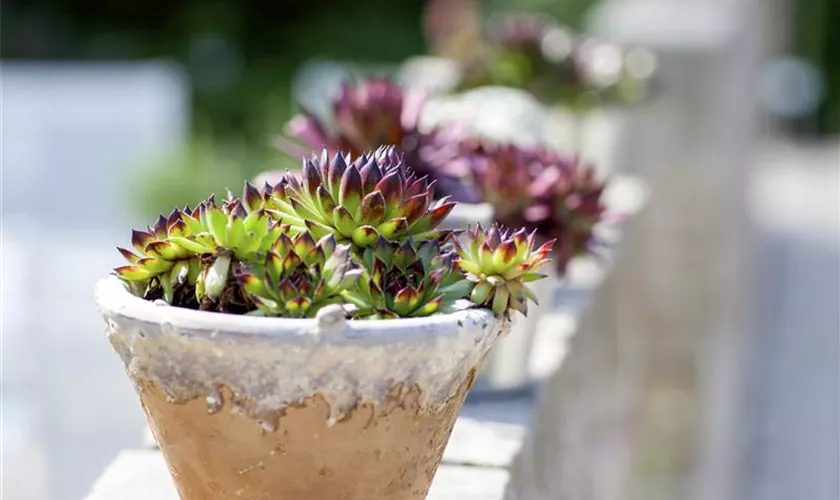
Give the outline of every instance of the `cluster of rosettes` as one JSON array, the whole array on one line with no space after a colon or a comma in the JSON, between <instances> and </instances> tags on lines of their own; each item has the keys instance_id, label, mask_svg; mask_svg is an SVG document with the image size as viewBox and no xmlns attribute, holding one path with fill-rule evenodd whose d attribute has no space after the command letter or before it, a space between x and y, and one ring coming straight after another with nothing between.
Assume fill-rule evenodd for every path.
<instances>
[{"instance_id":1,"label":"cluster of rosettes","mask_svg":"<svg viewBox=\"0 0 840 500\"><path fill-rule=\"evenodd\" d=\"M304 232L292 237L282 233L266 254L264 261L258 265L245 265L238 275L239 284L247 297L257 307L257 314L295 318L310 317L324 305L342 302L341 293L355 283L360 275L360 271L353 268L349 245L336 245L333 235L327 235L316 243L309 233Z\"/></svg>"},{"instance_id":2,"label":"cluster of rosettes","mask_svg":"<svg viewBox=\"0 0 840 500\"><path fill-rule=\"evenodd\" d=\"M434 184L409 172L392 146L353 157L338 153L330 159L326 152L305 160L300 175L289 175L262 190L246 183L241 199L231 195L219 205L212 196L191 209L176 210L145 231L133 231L132 242L139 255L124 249L119 250L130 263L114 270L136 294L147 299L160 299L177 306L224 312L289 317L312 317L326 304L342 304L350 317L380 319L429 315L449 310L456 300L475 296L477 306L491 304L474 291L474 280L461 261L467 257L456 252L452 233L436 229L456 204L444 200L434 200ZM501 314L510 309L522 311L520 288L511 281L510 290L518 293L508 309L500 309L498 295L491 295L494 312ZM491 229L485 237L482 231L470 233L468 240L482 238L478 246L495 245L497 230ZM520 255L530 255L530 249Z\"/></svg>"}]
</instances>

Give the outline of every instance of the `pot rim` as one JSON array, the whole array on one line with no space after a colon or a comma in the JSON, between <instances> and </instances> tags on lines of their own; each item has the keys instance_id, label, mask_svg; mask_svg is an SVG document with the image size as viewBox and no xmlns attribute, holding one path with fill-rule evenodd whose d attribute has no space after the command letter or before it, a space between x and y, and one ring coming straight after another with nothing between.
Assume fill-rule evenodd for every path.
<instances>
[{"instance_id":1,"label":"pot rim","mask_svg":"<svg viewBox=\"0 0 840 500\"><path fill-rule=\"evenodd\" d=\"M291 318L251 316L196 310L160 304L140 298L132 294L125 283L114 274L98 281L95 287L95 299L98 307L106 318L117 316L150 324L164 324L176 330L185 330L244 337L297 338L319 332L319 318ZM501 321L491 310L484 308L471 308L450 313L423 317L382 320L345 320L341 326L342 336L351 339L355 338L382 341L401 341L419 335L455 335L465 325L479 323Z\"/></svg>"}]
</instances>

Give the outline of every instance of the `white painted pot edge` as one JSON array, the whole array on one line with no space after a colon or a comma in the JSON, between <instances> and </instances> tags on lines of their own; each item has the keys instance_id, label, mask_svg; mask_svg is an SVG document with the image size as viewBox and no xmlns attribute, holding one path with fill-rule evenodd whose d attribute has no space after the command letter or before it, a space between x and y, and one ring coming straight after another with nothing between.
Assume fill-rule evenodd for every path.
<instances>
[{"instance_id":1,"label":"white painted pot edge","mask_svg":"<svg viewBox=\"0 0 840 500\"><path fill-rule=\"evenodd\" d=\"M430 409L447 402L465 380L471 370L479 368L492 345L509 327L509 320L498 317L487 309L472 309L436 316L390 320L345 320L341 318L292 319L256 317L199 311L157 304L134 296L116 276L100 280L96 287L96 302L105 321L109 339L122 359L133 382L151 381L161 388L172 402L182 402L205 396L210 412L219 401L219 388L224 385L233 391L236 399L247 402L248 411L254 415L274 412L317 395L323 397L331 407L330 421L335 423L361 402L384 407L392 397L394 386L420 389L419 406Z\"/></svg>"},{"instance_id":2,"label":"white painted pot edge","mask_svg":"<svg viewBox=\"0 0 840 500\"><path fill-rule=\"evenodd\" d=\"M427 331L433 329L436 335L457 335L460 321L493 321L496 316L488 309L469 309L452 313L419 318L404 318L393 320L354 320L345 322L334 332L325 331L324 326L318 319L302 319L250 316L202 311L159 304L134 296L117 276L109 276L96 283L95 294L96 301L102 315L117 316L142 322L171 325L180 329L194 331L199 335L209 331L240 337L255 336L292 340L303 336L333 333L349 341L370 342L404 341L417 336L428 337Z\"/></svg>"}]
</instances>

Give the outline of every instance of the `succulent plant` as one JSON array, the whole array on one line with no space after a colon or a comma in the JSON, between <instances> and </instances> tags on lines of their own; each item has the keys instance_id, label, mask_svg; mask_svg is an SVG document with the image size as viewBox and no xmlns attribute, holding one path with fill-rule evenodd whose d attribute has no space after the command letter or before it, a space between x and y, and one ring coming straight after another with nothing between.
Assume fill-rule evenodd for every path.
<instances>
[{"instance_id":1,"label":"succulent plant","mask_svg":"<svg viewBox=\"0 0 840 500\"><path fill-rule=\"evenodd\" d=\"M465 297L471 286L455 268L455 253L443 249L438 241L414 241L409 238L402 243L390 242L380 237L375 246L365 248L361 258L364 274L354 289L345 293L345 297L358 307L356 317L388 318L426 316L448 310L454 300Z\"/></svg>"},{"instance_id":2,"label":"succulent plant","mask_svg":"<svg viewBox=\"0 0 840 500\"><path fill-rule=\"evenodd\" d=\"M524 228L512 233L495 224L486 231L479 225L469 231L466 242L455 242L459 258L457 262L458 267L467 273L467 279L472 285L468 298L475 304L490 307L497 315L511 309L527 314L529 300L538 303L537 298L526 284L547 277L538 270L550 261L548 257L554 242L549 240L534 251L535 232L527 234Z\"/></svg>"},{"instance_id":3,"label":"succulent plant","mask_svg":"<svg viewBox=\"0 0 840 500\"><path fill-rule=\"evenodd\" d=\"M380 236L390 240L402 240L410 236L419 239L434 239L444 236L445 232L435 230L456 204L444 198L434 202L434 181L429 182L427 178L418 178L408 170L393 146L381 147L374 152L363 154L355 159L338 151L330 161L325 148L320 156L314 155L304 162L301 178L290 175L274 186L265 204L266 209L298 231L307 231L319 239L333 233L338 243L351 242L356 249L374 245Z\"/></svg>"},{"instance_id":4,"label":"succulent plant","mask_svg":"<svg viewBox=\"0 0 840 500\"><path fill-rule=\"evenodd\" d=\"M424 316L446 312L464 304L489 305L499 315L512 308L527 313L525 299L532 296L523 283L542 277L535 270L544 263L550 244L532 252L534 236L525 239L521 231L509 237L498 229L470 233L456 252L451 241L452 232L437 229L456 203L444 199L433 202L434 182L409 172L392 145L353 158L338 151L330 160L325 148L321 155L305 159L301 177L286 175L280 181L261 190L246 182L241 198L231 195L219 204L212 195L192 209L175 210L167 217L161 216L153 226L132 232L134 251L118 248L129 264L115 269L115 274L128 284L133 293L148 300L161 299L174 306L231 313L297 318L312 317L327 304L340 304L352 317L379 319ZM549 184L538 195L550 196Z\"/></svg>"},{"instance_id":5,"label":"succulent plant","mask_svg":"<svg viewBox=\"0 0 840 500\"><path fill-rule=\"evenodd\" d=\"M246 185L244 203L231 195L220 207L212 196L198 204L195 209L174 210L168 217L161 216L153 228L149 227L147 231L132 231L132 243L139 255L123 248L118 249L130 263L115 270L116 274L131 285L134 291L145 296L154 295L159 287L164 301L174 303L176 291L193 293L196 302L208 309L217 304L224 291L231 288L231 269L236 262L255 262L269 250L280 234L292 231L290 227L275 220L262 208L262 195L250 185ZM190 302L183 292L177 302Z\"/></svg>"},{"instance_id":6,"label":"succulent plant","mask_svg":"<svg viewBox=\"0 0 840 500\"><path fill-rule=\"evenodd\" d=\"M593 243L593 228L605 217L605 208L601 199L605 183L596 179L592 165L583 165L576 157L564 157L543 147L522 148L514 145L475 140L462 141L460 153L453 156L449 166L444 167L467 177L473 191L462 201L470 201L477 198L493 205L496 220L507 227L525 227L537 230L537 236L542 240L556 239L557 243L553 257L557 270L562 274L571 258L589 251Z\"/></svg>"},{"instance_id":7,"label":"succulent plant","mask_svg":"<svg viewBox=\"0 0 840 500\"><path fill-rule=\"evenodd\" d=\"M242 265L237 277L244 293L257 308L257 313L261 315L288 317L292 318L311 317L324 305L343 302L340 293L355 283L362 271L354 269L348 245L336 245L333 235L327 235L316 243L308 232L291 237L281 233L260 265L246 264Z\"/></svg>"},{"instance_id":8,"label":"succulent plant","mask_svg":"<svg viewBox=\"0 0 840 500\"><path fill-rule=\"evenodd\" d=\"M167 217L161 215L154 226L149 226L144 230L132 230L131 244L138 253L118 246L119 251L130 264L115 268L115 274L131 285L136 294L145 295L153 289L160 291L167 302L172 303L175 298L175 290L186 285L194 286L198 278L200 268L199 253L174 243L173 239L192 236L194 228L187 224L183 218L191 216L192 212L188 206L183 211L176 209Z\"/></svg>"}]
</instances>

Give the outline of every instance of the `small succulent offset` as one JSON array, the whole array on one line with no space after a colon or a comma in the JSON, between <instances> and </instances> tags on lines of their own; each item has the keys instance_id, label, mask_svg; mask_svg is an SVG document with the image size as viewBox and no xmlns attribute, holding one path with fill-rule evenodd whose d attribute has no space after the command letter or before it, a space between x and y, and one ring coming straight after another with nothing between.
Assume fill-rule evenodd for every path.
<instances>
[{"instance_id":1,"label":"small succulent offset","mask_svg":"<svg viewBox=\"0 0 840 500\"><path fill-rule=\"evenodd\" d=\"M467 280L472 283L469 298L473 303L488 306L499 315L510 308L527 315L529 299L537 304L537 298L526 284L547 277L538 272L541 267L551 261L548 257L554 244L554 240L545 243L534 251L535 231L528 234L522 229L512 233L496 224L486 231L478 225L469 232L466 244L455 241L459 258L457 265L467 273Z\"/></svg>"},{"instance_id":2,"label":"small succulent offset","mask_svg":"<svg viewBox=\"0 0 840 500\"><path fill-rule=\"evenodd\" d=\"M388 240L400 241L410 236L419 239L439 239L447 234L436 229L456 205L446 199L434 200L434 181L429 182L427 178L418 178L407 170L401 156L391 147L381 147L372 153L365 153L354 159L338 150L330 161L325 148L320 156L315 155L304 161L301 179L289 174L272 188L270 197L265 201L266 208L298 231L309 231L318 239L332 233L338 243L352 243L355 249L373 246L381 236Z\"/></svg>"},{"instance_id":3,"label":"small succulent offset","mask_svg":"<svg viewBox=\"0 0 840 500\"><path fill-rule=\"evenodd\" d=\"M543 277L535 271L546 262L550 244L533 251L534 237L518 232L509 237L497 228L472 230L462 243L455 242L452 233L436 229L455 204L444 200L434 201L434 184L411 173L393 147L381 147L354 159L339 152L330 160L326 153L305 160L302 179L290 175L261 191L247 183L241 199L231 195L219 205L212 196L191 209L175 210L167 217L161 216L154 226L131 234L136 252L118 249L130 263L114 270L134 294L149 300L162 300L174 306L227 313L294 318L312 318L324 305L341 305L349 318L380 319L427 316L456 310L456 303L490 307L499 315L514 310L527 313L527 300L535 298L524 283Z\"/></svg>"},{"instance_id":4,"label":"small succulent offset","mask_svg":"<svg viewBox=\"0 0 840 500\"><path fill-rule=\"evenodd\" d=\"M469 284L455 269L456 255L442 246L437 240L416 241L408 239L402 243L390 242L380 237L375 246L366 248L361 257L363 276L354 289L346 294L347 299L357 306L356 317L387 318L427 316L435 313L447 311L451 308L453 301L465 297Z\"/></svg>"},{"instance_id":5,"label":"small succulent offset","mask_svg":"<svg viewBox=\"0 0 840 500\"><path fill-rule=\"evenodd\" d=\"M343 302L340 294L358 280L362 271L354 269L348 245L337 245L331 233L316 243L308 232L291 237L281 234L265 257L265 261L258 265L243 264L237 279L246 295L257 308L256 314L288 317L292 318L311 317L324 305Z\"/></svg>"}]
</instances>

